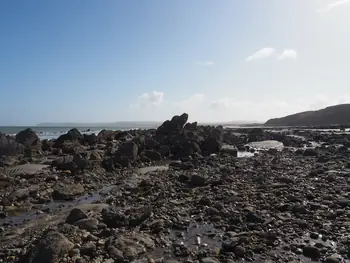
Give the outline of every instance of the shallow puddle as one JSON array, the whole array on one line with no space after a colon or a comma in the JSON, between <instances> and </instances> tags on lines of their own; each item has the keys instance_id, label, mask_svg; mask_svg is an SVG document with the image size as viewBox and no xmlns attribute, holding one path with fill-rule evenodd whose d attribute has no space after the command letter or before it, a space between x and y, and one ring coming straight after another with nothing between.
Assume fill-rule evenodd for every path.
<instances>
[{"instance_id":1,"label":"shallow puddle","mask_svg":"<svg viewBox=\"0 0 350 263\"><path fill-rule=\"evenodd\" d=\"M135 172L141 174L139 175L143 175L151 172L158 171L164 171L169 169L169 166L167 165L161 165L157 166L152 166L139 168L135 170Z\"/></svg>"},{"instance_id":2,"label":"shallow puddle","mask_svg":"<svg viewBox=\"0 0 350 263\"><path fill-rule=\"evenodd\" d=\"M267 140L263 141L251 142L245 145L255 149L260 150L265 150L272 149L283 150L284 146L281 142L273 140Z\"/></svg>"}]
</instances>

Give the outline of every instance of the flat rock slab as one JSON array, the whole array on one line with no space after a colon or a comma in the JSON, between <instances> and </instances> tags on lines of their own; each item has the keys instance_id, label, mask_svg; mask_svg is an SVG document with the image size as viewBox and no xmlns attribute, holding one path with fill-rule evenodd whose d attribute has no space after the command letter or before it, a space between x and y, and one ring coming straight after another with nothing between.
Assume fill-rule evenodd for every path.
<instances>
[{"instance_id":1,"label":"flat rock slab","mask_svg":"<svg viewBox=\"0 0 350 263\"><path fill-rule=\"evenodd\" d=\"M74 200L75 198L76 197L84 194L85 189L84 188L81 184L69 184L67 185L62 185L56 186L52 194L52 196L53 200L58 201L65 201Z\"/></svg>"},{"instance_id":2,"label":"flat rock slab","mask_svg":"<svg viewBox=\"0 0 350 263\"><path fill-rule=\"evenodd\" d=\"M49 165L37 164L25 164L21 165L18 165L10 168L6 170L7 173L13 176L19 176L17 175L27 174L32 175L37 173L41 171L46 168L49 168Z\"/></svg>"}]
</instances>

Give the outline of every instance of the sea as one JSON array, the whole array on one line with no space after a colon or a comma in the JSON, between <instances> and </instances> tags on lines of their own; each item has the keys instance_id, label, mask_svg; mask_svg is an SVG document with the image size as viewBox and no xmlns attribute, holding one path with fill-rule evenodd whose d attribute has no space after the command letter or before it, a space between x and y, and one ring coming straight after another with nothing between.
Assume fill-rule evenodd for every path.
<instances>
[{"instance_id":1,"label":"sea","mask_svg":"<svg viewBox=\"0 0 350 263\"><path fill-rule=\"evenodd\" d=\"M69 127L52 127L32 126L34 127L15 126L1 127L0 125L0 133L2 133L13 136L25 129L30 128L37 133L37 134L41 140L47 139L49 140L58 138L61 135L67 133L70 129L74 128L76 128L71 126ZM94 133L97 134L101 131L105 129L108 130L125 130L138 129L138 127L132 126L128 127L124 125L123 126L123 127L118 126L112 127L114 126L102 127L76 127L82 134L90 134ZM153 126L149 126L151 127L141 127L144 128L157 128Z\"/></svg>"}]
</instances>

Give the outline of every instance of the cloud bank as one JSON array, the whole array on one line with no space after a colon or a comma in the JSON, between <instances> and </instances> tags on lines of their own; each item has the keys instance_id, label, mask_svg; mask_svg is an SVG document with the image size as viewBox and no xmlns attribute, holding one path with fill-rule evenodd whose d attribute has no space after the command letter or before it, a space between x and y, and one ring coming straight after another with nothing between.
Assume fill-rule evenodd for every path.
<instances>
[{"instance_id":1,"label":"cloud bank","mask_svg":"<svg viewBox=\"0 0 350 263\"><path fill-rule=\"evenodd\" d=\"M320 109L332 105L346 103L350 103L350 95L345 95L334 97L327 96L324 94L318 94L311 97L296 98L296 99L283 98L255 99L249 100L237 97L220 97L214 98L202 93L196 93L177 101L165 100L165 92L153 91L142 95L137 98L135 104L140 106L133 109L136 116L141 116L145 120L162 120L167 119L176 114L187 112L190 117L190 121L215 122L244 121L259 121L263 122L270 118L279 117L299 112ZM138 104L141 99L142 103Z\"/></svg>"}]
</instances>

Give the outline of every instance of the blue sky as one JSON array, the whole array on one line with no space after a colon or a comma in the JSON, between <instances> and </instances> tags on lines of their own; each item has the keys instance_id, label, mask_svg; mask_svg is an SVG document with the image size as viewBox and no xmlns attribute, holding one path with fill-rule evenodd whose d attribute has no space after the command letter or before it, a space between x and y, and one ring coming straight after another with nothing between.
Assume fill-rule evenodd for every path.
<instances>
[{"instance_id":1,"label":"blue sky","mask_svg":"<svg viewBox=\"0 0 350 263\"><path fill-rule=\"evenodd\" d=\"M250 0L174 0L96 1L87 0L33 1L15 0L0 2L0 113L0 125L31 125L42 122L107 122L131 120L163 120L181 112L189 112L191 120L207 121L262 120L304 110L315 109L337 103L350 102L350 15L350 1L346 0L266 0L262 1Z\"/></svg>"}]
</instances>

